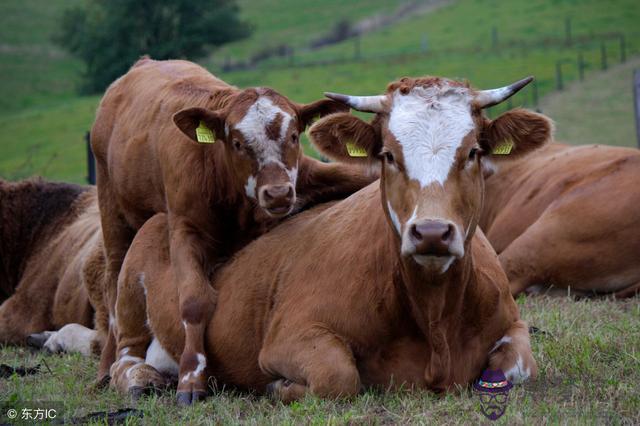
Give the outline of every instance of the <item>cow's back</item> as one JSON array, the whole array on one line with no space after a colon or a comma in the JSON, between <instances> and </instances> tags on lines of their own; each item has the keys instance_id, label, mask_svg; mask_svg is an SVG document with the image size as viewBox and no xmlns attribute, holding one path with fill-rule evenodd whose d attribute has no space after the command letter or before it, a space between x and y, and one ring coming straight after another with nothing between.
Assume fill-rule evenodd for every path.
<instances>
[{"instance_id":1,"label":"cow's back","mask_svg":"<svg viewBox=\"0 0 640 426\"><path fill-rule=\"evenodd\" d=\"M91 133L91 143L97 160L108 173L114 195L126 211L138 211L140 215L147 216L155 212L166 211L163 175L167 170L178 169L190 163L187 159L199 153L197 145L189 140L175 125L172 118L175 113L185 108L198 107L217 109L224 105L229 94L236 89L211 75L203 68L190 62L181 60L159 61L141 59L123 76L114 82L107 90L99 106ZM188 173L199 173L193 163ZM133 222L145 219L134 218ZM222 149L219 145L212 149Z\"/></svg>"},{"instance_id":2,"label":"cow's back","mask_svg":"<svg viewBox=\"0 0 640 426\"><path fill-rule=\"evenodd\" d=\"M52 239L81 213L83 208L76 203L89 188L80 185L49 182L39 179L32 179L15 183L0 180L0 269L0 303L12 294L30 265L34 263L34 259Z\"/></svg>"},{"instance_id":3,"label":"cow's back","mask_svg":"<svg viewBox=\"0 0 640 426\"><path fill-rule=\"evenodd\" d=\"M525 231L545 213L562 214L566 226L593 226L588 222L603 224L602 229L609 229L616 224L624 225L638 220L635 206L640 205L640 192L636 189L640 180L640 152L634 149L606 146L583 146L575 147L557 144L552 144L518 161L500 166L497 172L487 180L485 204L480 224L498 253L504 250L511 242Z\"/></svg>"}]
</instances>

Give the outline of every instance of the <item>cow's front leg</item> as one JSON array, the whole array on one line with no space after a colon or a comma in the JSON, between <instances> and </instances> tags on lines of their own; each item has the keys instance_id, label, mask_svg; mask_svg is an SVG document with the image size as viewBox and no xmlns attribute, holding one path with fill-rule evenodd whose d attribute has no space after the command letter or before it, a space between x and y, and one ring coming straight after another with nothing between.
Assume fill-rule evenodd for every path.
<instances>
[{"instance_id":1,"label":"cow's front leg","mask_svg":"<svg viewBox=\"0 0 640 426\"><path fill-rule=\"evenodd\" d=\"M194 402L205 398L207 394L207 370L206 355L204 347L204 338L206 329L215 308L216 300L216 294L207 277L204 263L208 261L213 263L214 259L208 259L207 253L197 231L180 220L174 220L172 224L171 247L171 260L179 293L180 313L185 333L185 343L179 365L179 377L177 391L177 402L182 405L188 405Z\"/></svg>"},{"instance_id":2,"label":"cow's front leg","mask_svg":"<svg viewBox=\"0 0 640 426\"><path fill-rule=\"evenodd\" d=\"M282 377L267 386L267 392L275 398L286 403L300 399L309 394L325 398L348 398L358 394L361 387L360 377L352 351L346 344L344 340L325 328L316 326L309 329L302 334L286 332L281 338L273 339L267 338L267 342L260 353L259 362L261 369L266 373L275 377Z\"/></svg>"},{"instance_id":3,"label":"cow's front leg","mask_svg":"<svg viewBox=\"0 0 640 426\"><path fill-rule=\"evenodd\" d=\"M530 378L535 378L537 375L537 363L533 357L527 324L523 320L518 320L508 329L506 333L495 345L489 356L489 369L494 370L499 369L503 371L507 379L514 383L521 383Z\"/></svg>"}]
</instances>

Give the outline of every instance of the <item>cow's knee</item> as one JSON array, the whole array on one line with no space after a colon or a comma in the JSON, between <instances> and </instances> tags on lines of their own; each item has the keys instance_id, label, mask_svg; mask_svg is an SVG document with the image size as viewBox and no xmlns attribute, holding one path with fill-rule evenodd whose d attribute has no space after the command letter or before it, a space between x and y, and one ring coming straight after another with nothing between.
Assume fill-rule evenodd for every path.
<instances>
[{"instance_id":1,"label":"cow's knee","mask_svg":"<svg viewBox=\"0 0 640 426\"><path fill-rule=\"evenodd\" d=\"M489 369L495 370L499 369L503 371L507 379L516 384L521 383L529 379L537 377L537 363L533 357L527 325L524 321L518 320L496 344L489 356Z\"/></svg>"},{"instance_id":2,"label":"cow's knee","mask_svg":"<svg viewBox=\"0 0 640 426\"><path fill-rule=\"evenodd\" d=\"M355 396L360 392L361 384L359 374L354 365L327 365L326 368L321 368L310 377L309 384L309 388L312 394L320 397L337 398L347 398Z\"/></svg>"}]
</instances>

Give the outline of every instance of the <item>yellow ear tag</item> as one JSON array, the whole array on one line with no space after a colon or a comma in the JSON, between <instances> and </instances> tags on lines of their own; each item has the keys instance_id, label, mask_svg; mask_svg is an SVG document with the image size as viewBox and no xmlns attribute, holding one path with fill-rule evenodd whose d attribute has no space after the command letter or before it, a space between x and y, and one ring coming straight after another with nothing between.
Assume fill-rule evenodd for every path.
<instances>
[{"instance_id":1,"label":"yellow ear tag","mask_svg":"<svg viewBox=\"0 0 640 426\"><path fill-rule=\"evenodd\" d=\"M216 139L215 138L215 133L204 124L203 121L200 121L199 125L196 129L196 137L198 142L203 143L215 143Z\"/></svg>"},{"instance_id":2,"label":"yellow ear tag","mask_svg":"<svg viewBox=\"0 0 640 426\"><path fill-rule=\"evenodd\" d=\"M349 141L350 142L346 142L346 148L349 155L349 156L354 157L367 157L367 153L365 149L357 146L353 142Z\"/></svg>"},{"instance_id":3,"label":"yellow ear tag","mask_svg":"<svg viewBox=\"0 0 640 426\"><path fill-rule=\"evenodd\" d=\"M514 145L513 141L509 139L507 139L500 144L494 148L492 153L495 155L509 155Z\"/></svg>"}]
</instances>

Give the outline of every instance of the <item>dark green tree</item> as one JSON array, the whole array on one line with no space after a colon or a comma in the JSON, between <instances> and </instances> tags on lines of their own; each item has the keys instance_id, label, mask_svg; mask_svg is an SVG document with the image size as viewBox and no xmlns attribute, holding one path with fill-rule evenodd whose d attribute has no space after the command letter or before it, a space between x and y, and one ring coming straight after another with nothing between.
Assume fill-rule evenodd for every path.
<instances>
[{"instance_id":1,"label":"dark green tree","mask_svg":"<svg viewBox=\"0 0 640 426\"><path fill-rule=\"evenodd\" d=\"M198 59L217 46L248 36L252 30L248 24L240 20L238 7L235 0L90 0L85 7L72 8L63 15L60 31L54 40L83 61L86 66L82 90L87 93L95 93L103 90L114 80L121 75L141 56L146 54L155 59L181 58L186 59Z\"/></svg>"}]
</instances>

